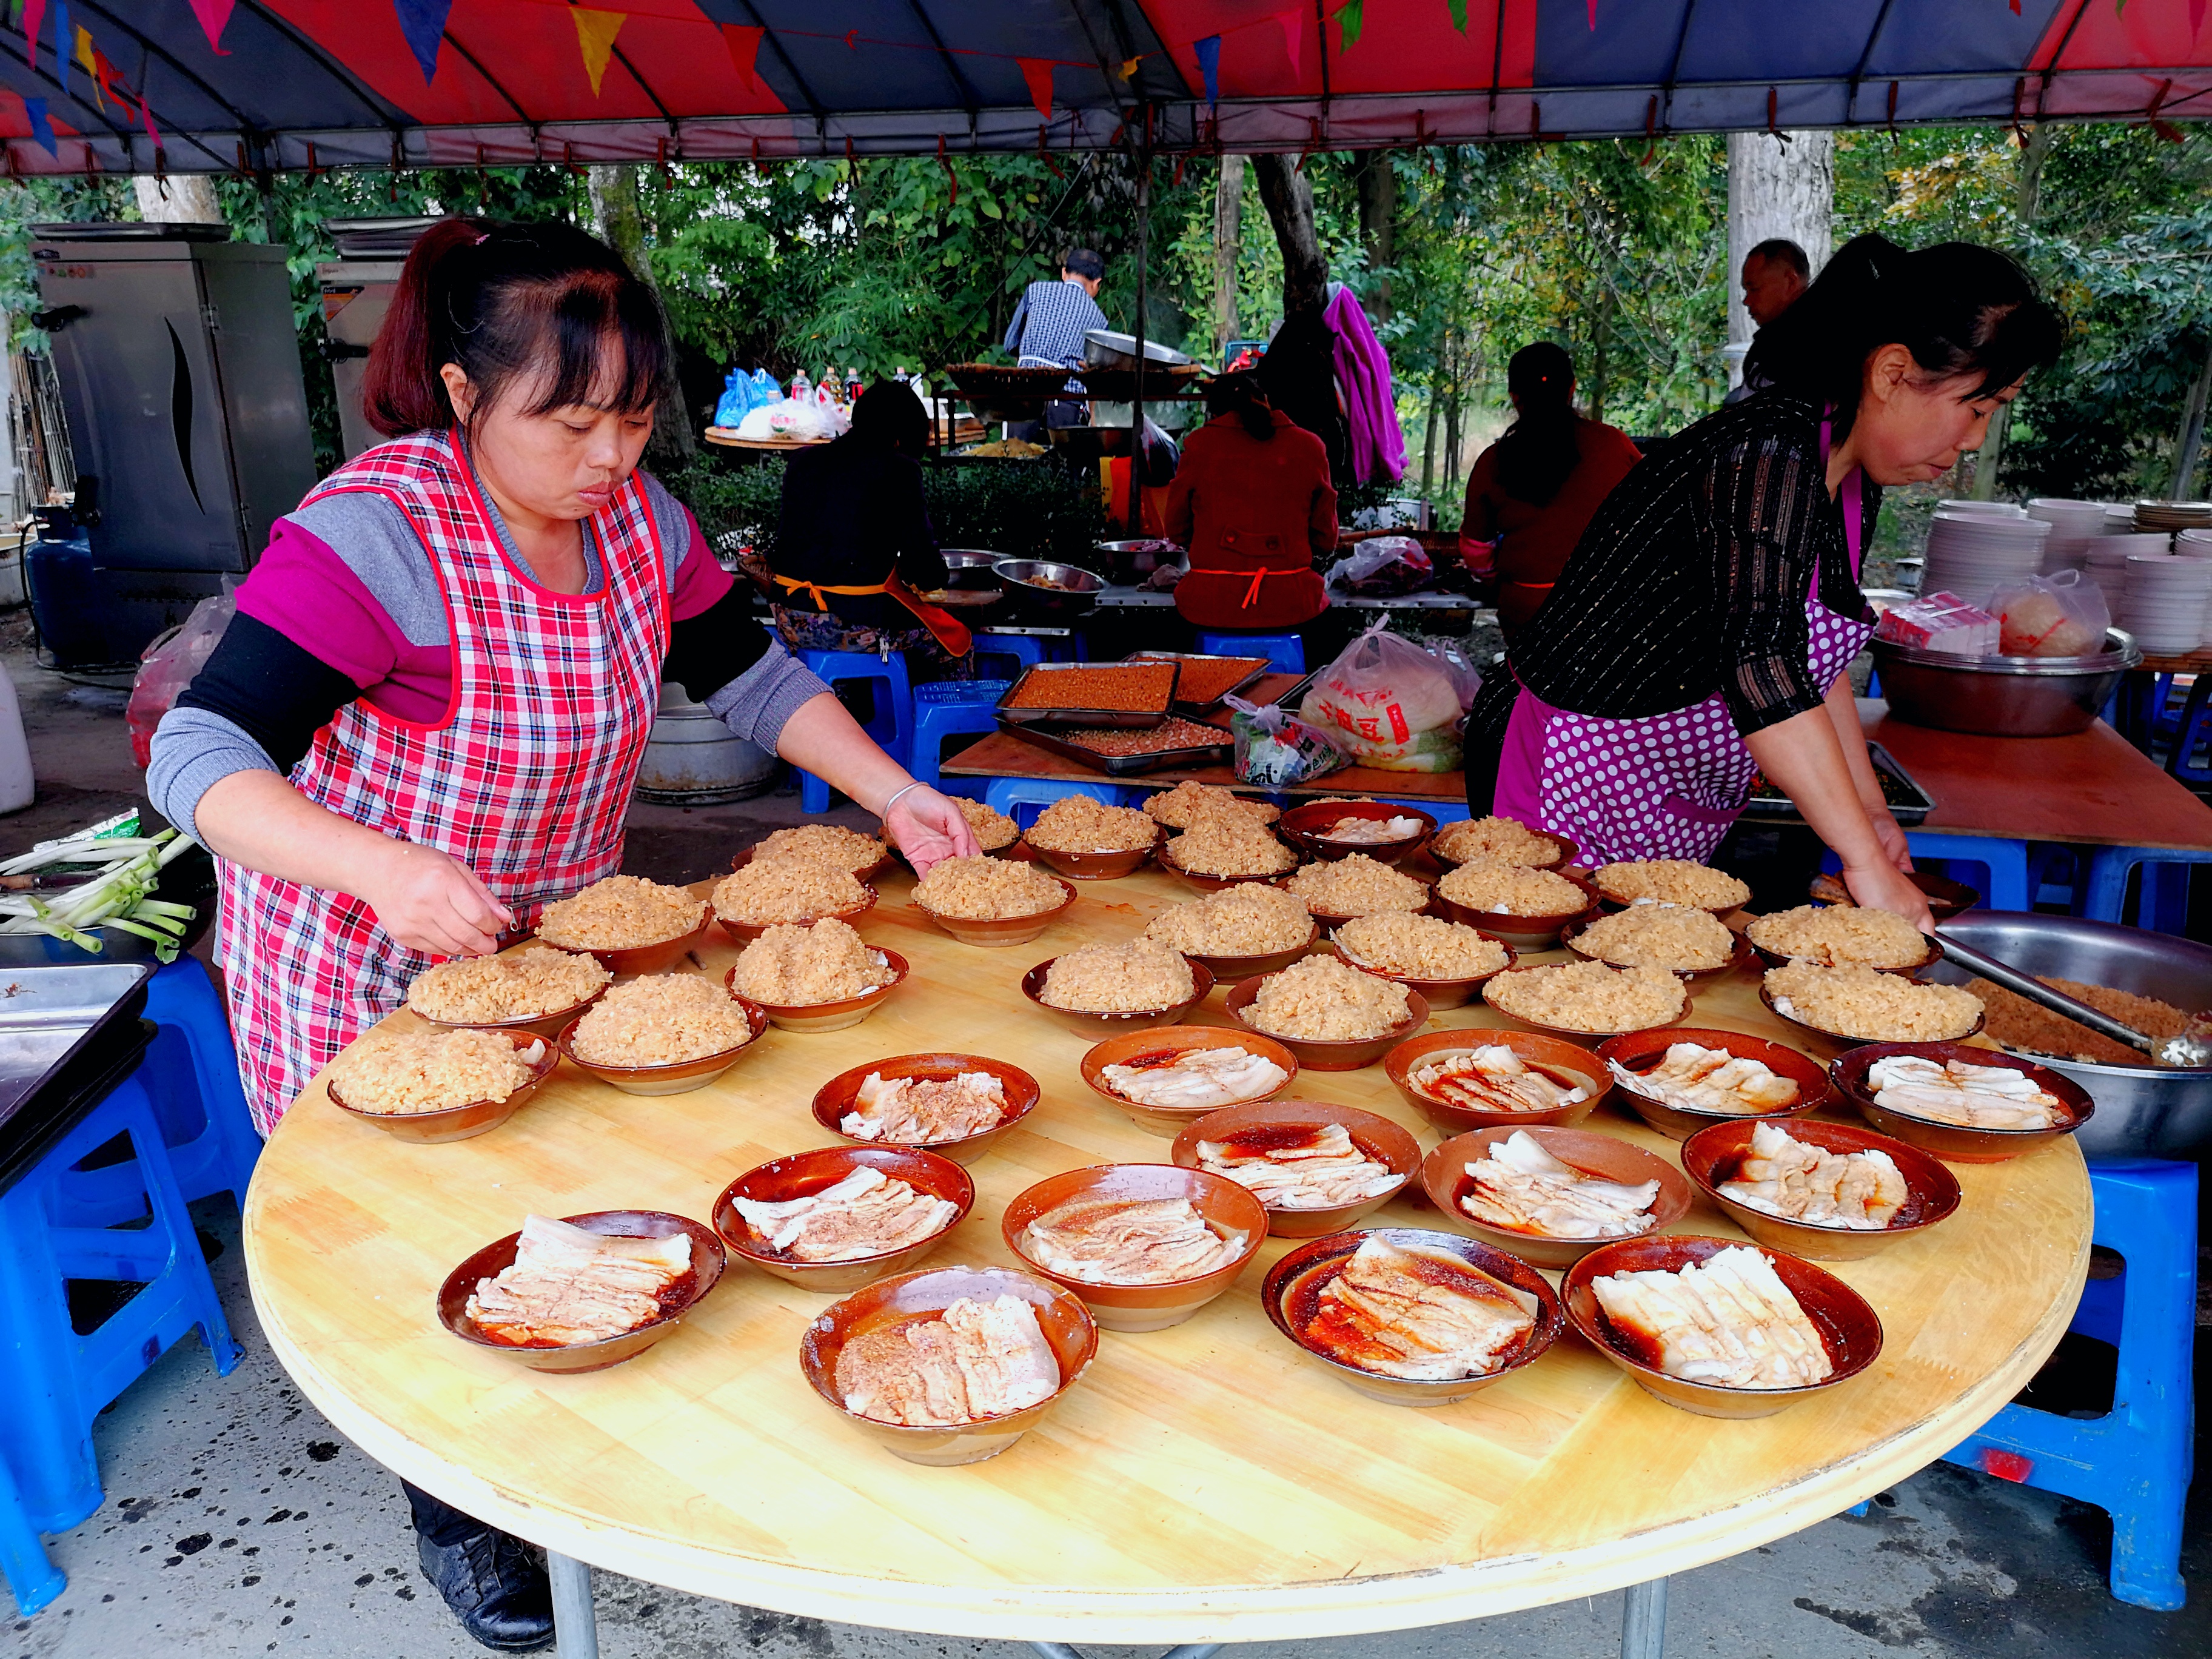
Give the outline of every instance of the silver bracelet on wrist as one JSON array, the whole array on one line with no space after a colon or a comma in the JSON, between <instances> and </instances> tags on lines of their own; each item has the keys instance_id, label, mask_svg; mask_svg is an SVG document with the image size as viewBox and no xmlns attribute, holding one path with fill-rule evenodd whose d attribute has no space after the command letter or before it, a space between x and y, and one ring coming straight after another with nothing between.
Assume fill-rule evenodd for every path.
<instances>
[{"instance_id":1,"label":"silver bracelet on wrist","mask_svg":"<svg viewBox=\"0 0 2212 1659\"><path fill-rule=\"evenodd\" d=\"M891 811L900 799L911 791L926 787L921 781L914 781L898 789L885 803L878 815L880 819L887 820Z\"/></svg>"}]
</instances>

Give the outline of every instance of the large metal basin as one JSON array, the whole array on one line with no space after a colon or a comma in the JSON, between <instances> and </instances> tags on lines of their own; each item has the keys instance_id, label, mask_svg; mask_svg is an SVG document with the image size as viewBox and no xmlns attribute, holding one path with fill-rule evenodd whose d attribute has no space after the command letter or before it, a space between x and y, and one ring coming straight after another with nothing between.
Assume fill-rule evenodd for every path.
<instances>
[{"instance_id":1,"label":"large metal basin","mask_svg":"<svg viewBox=\"0 0 2212 1659\"><path fill-rule=\"evenodd\" d=\"M1946 731L1994 736L2031 737L2064 735L2084 731L2104 708L2121 676L2142 659L2130 635L2113 629L2106 635L2107 650L2096 655L2067 658L1996 657L1972 659L1875 640L1870 649L1891 714L1907 723Z\"/></svg>"},{"instance_id":2,"label":"large metal basin","mask_svg":"<svg viewBox=\"0 0 2212 1659\"><path fill-rule=\"evenodd\" d=\"M2075 980L2159 999L2191 1012L2212 1006L2212 948L2179 937L2071 917L1975 909L1939 924L1940 930L2028 973ZM2212 1071L2108 1066L2048 1059L2042 1060L2080 1083L2095 1101L2096 1113L2077 1137L2089 1158L2148 1157L2201 1158L2212 1150ZM1973 975L1946 961L1930 971L1929 977L1953 984L1972 983Z\"/></svg>"}]
</instances>

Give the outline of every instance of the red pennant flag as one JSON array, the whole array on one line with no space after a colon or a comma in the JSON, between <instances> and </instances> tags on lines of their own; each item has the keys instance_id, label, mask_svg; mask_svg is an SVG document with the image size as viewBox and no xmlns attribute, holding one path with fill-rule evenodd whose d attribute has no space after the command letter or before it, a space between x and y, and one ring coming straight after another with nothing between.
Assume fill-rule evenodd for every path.
<instances>
[{"instance_id":1,"label":"red pennant flag","mask_svg":"<svg viewBox=\"0 0 2212 1659\"><path fill-rule=\"evenodd\" d=\"M1275 14L1275 20L1283 33L1285 48L1294 78L1301 75L1304 14L1296 8Z\"/></svg>"},{"instance_id":2,"label":"red pennant flag","mask_svg":"<svg viewBox=\"0 0 2212 1659\"><path fill-rule=\"evenodd\" d=\"M1052 116L1054 96L1053 74L1055 60L1020 57L1017 61L1027 84L1033 100L1042 117L1049 121Z\"/></svg>"},{"instance_id":3,"label":"red pennant flag","mask_svg":"<svg viewBox=\"0 0 2212 1659\"><path fill-rule=\"evenodd\" d=\"M36 72L38 47L46 0L26 0L22 18L27 59L29 67Z\"/></svg>"},{"instance_id":4,"label":"red pennant flag","mask_svg":"<svg viewBox=\"0 0 2212 1659\"><path fill-rule=\"evenodd\" d=\"M762 89L757 70L757 51L765 31L763 27L722 25L721 32L733 65L740 80L749 92L758 94Z\"/></svg>"},{"instance_id":5,"label":"red pennant flag","mask_svg":"<svg viewBox=\"0 0 2212 1659\"><path fill-rule=\"evenodd\" d=\"M235 0L190 0L192 11L200 23L212 51L217 55L231 55L220 43L221 37L233 11Z\"/></svg>"},{"instance_id":6,"label":"red pennant flag","mask_svg":"<svg viewBox=\"0 0 2212 1659\"><path fill-rule=\"evenodd\" d=\"M614 46L616 37L627 18L627 14L592 9L578 6L571 10L586 70L595 98L599 95L601 81Z\"/></svg>"},{"instance_id":7,"label":"red pennant flag","mask_svg":"<svg viewBox=\"0 0 2212 1659\"><path fill-rule=\"evenodd\" d=\"M155 126L149 102L142 98L139 101L139 111L144 128L158 157L166 154L160 134Z\"/></svg>"},{"instance_id":8,"label":"red pennant flag","mask_svg":"<svg viewBox=\"0 0 2212 1659\"><path fill-rule=\"evenodd\" d=\"M1587 0L1588 25L1589 31L1594 33L1597 26L1597 9L1598 0Z\"/></svg>"}]
</instances>

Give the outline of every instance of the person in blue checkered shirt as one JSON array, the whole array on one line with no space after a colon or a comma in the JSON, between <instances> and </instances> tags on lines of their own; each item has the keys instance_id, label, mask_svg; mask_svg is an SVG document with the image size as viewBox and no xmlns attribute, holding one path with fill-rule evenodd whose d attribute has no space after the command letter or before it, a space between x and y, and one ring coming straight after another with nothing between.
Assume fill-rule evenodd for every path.
<instances>
[{"instance_id":1,"label":"person in blue checkered shirt","mask_svg":"<svg viewBox=\"0 0 2212 1659\"><path fill-rule=\"evenodd\" d=\"M1003 349L1018 353L1020 366L1080 368L1085 361L1085 332L1109 327L1108 319L1095 301L1103 277L1103 259L1090 248L1075 248L1064 256L1059 281L1037 281L1029 284L1007 329Z\"/></svg>"}]
</instances>

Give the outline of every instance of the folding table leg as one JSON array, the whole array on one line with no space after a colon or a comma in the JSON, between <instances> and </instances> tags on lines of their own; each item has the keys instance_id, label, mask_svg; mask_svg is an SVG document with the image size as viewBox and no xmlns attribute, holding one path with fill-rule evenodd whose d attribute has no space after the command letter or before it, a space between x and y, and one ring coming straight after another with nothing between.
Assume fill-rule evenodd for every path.
<instances>
[{"instance_id":1,"label":"folding table leg","mask_svg":"<svg viewBox=\"0 0 2212 1659\"><path fill-rule=\"evenodd\" d=\"M1620 1651L1622 1659L1663 1659L1668 1581L1664 1577L1629 1587L1626 1591Z\"/></svg>"},{"instance_id":2,"label":"folding table leg","mask_svg":"<svg viewBox=\"0 0 2212 1659\"><path fill-rule=\"evenodd\" d=\"M592 1570L587 1564L548 1549L546 1558L556 1628L556 1659L599 1659L592 1595Z\"/></svg>"}]
</instances>

